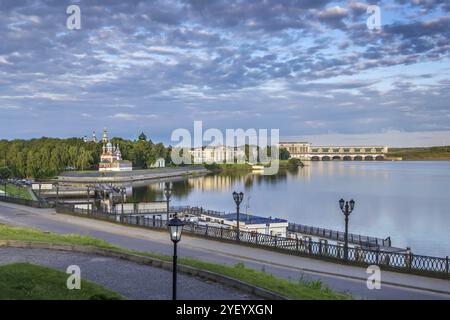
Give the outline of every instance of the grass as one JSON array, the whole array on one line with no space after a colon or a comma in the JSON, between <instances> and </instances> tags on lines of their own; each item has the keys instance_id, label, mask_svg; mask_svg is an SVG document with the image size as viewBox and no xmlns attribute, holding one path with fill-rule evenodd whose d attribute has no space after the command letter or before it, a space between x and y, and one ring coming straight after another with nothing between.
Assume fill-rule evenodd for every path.
<instances>
[{"instance_id":1,"label":"grass","mask_svg":"<svg viewBox=\"0 0 450 320\"><path fill-rule=\"evenodd\" d=\"M390 148L387 157L401 157L405 160L450 160L450 146L444 146L440 147L428 147L406 148Z\"/></svg>"},{"instance_id":2,"label":"grass","mask_svg":"<svg viewBox=\"0 0 450 320\"><path fill-rule=\"evenodd\" d=\"M180 258L178 263L188 266L190 266L228 276L275 292L292 299L310 299L319 300L352 299L349 295L338 293L324 286L319 281L309 282L305 281L300 275L298 280L277 278L263 270L259 271L246 267L240 263L234 266L230 265L206 262L192 258ZM138 254L166 261L172 261L172 257L161 254L136 251L118 247L105 241L86 236L75 234L59 234L44 232L33 229L9 226L0 224L0 240L12 240L44 242L60 244L87 245L129 253Z\"/></svg>"},{"instance_id":3,"label":"grass","mask_svg":"<svg viewBox=\"0 0 450 320\"><path fill-rule=\"evenodd\" d=\"M309 282L304 280L301 275L296 281L276 277L270 273L266 273L264 270L258 271L247 267L243 264L239 263L233 266L223 265L206 262L190 258L181 258L180 263L201 269L210 271L234 278L278 293L289 298L299 300L337 300L350 299L350 296L337 293L326 287L319 281L315 281Z\"/></svg>"},{"instance_id":4,"label":"grass","mask_svg":"<svg viewBox=\"0 0 450 320\"><path fill-rule=\"evenodd\" d=\"M29 189L27 189L23 187L18 187L12 184L7 184L6 187L6 191L9 197L17 197L28 200L32 200L32 198L28 190ZM5 191L5 187L2 183L0 186L0 190Z\"/></svg>"},{"instance_id":5,"label":"grass","mask_svg":"<svg viewBox=\"0 0 450 320\"><path fill-rule=\"evenodd\" d=\"M123 299L122 296L101 286L86 280L81 279L81 289L68 290L66 283L69 275L61 271L45 267L24 263L17 263L0 266L0 300L114 300Z\"/></svg>"},{"instance_id":6,"label":"grass","mask_svg":"<svg viewBox=\"0 0 450 320\"><path fill-rule=\"evenodd\" d=\"M227 173L240 172L251 172L252 170L252 166L248 164L244 163L224 164L220 163L222 164L212 163L214 164L204 164L205 168L213 172Z\"/></svg>"},{"instance_id":7,"label":"grass","mask_svg":"<svg viewBox=\"0 0 450 320\"><path fill-rule=\"evenodd\" d=\"M119 247L113 245L105 241L97 239L87 236L76 234L59 234L41 231L36 229L28 228L24 228L5 225L0 224L0 240L13 240L26 241L45 242L59 244L70 244L79 245L94 246L107 249L119 249Z\"/></svg>"}]
</instances>

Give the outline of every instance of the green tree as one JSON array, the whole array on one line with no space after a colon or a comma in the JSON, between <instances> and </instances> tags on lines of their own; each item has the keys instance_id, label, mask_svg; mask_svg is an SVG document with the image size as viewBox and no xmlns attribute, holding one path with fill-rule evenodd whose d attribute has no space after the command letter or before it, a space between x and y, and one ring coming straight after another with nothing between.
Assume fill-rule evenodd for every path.
<instances>
[{"instance_id":1,"label":"green tree","mask_svg":"<svg viewBox=\"0 0 450 320\"><path fill-rule=\"evenodd\" d=\"M0 179L8 179L12 177L13 173L11 169L5 166L6 167L0 167Z\"/></svg>"},{"instance_id":2,"label":"green tree","mask_svg":"<svg viewBox=\"0 0 450 320\"><path fill-rule=\"evenodd\" d=\"M92 161L93 158L90 152L82 148L78 156L77 163L77 168L82 169L80 170L85 170L89 165Z\"/></svg>"},{"instance_id":3,"label":"green tree","mask_svg":"<svg viewBox=\"0 0 450 320\"><path fill-rule=\"evenodd\" d=\"M44 137L43 138L27 140L0 140L0 167L5 167L5 164L11 171L13 176L19 177L42 178L47 178L55 176L68 167L72 167L81 170L85 170L98 164L102 150L102 143L86 142L79 138L61 139L48 138ZM135 166L145 167L153 163L156 159L167 155L167 149L161 144L154 144L149 140L140 140L134 141L118 138L114 138L110 141L114 144L118 144L121 150L123 159L132 161Z\"/></svg>"},{"instance_id":4,"label":"green tree","mask_svg":"<svg viewBox=\"0 0 450 320\"><path fill-rule=\"evenodd\" d=\"M282 147L279 150L279 156L280 160L288 160L290 157L291 156L289 151L286 148Z\"/></svg>"}]
</instances>

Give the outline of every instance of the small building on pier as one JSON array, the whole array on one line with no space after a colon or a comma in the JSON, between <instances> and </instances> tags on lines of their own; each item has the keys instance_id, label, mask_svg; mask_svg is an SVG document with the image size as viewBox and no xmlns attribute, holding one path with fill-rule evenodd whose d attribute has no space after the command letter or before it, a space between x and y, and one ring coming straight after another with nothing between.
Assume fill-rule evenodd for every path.
<instances>
[{"instance_id":1,"label":"small building on pier","mask_svg":"<svg viewBox=\"0 0 450 320\"><path fill-rule=\"evenodd\" d=\"M239 229L242 231L251 232L281 237L286 237L287 233L288 221L280 218L264 217L241 213L239 216ZM198 208L197 214L191 214L191 216L196 216L195 222L202 224L206 224L214 226L220 226L237 229L237 213L224 213L200 209L202 208Z\"/></svg>"}]
</instances>

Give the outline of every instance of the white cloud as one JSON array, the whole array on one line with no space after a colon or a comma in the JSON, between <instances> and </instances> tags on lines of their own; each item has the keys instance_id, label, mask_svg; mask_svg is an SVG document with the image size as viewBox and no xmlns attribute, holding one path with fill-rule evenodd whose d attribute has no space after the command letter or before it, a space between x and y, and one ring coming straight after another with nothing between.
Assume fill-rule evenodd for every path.
<instances>
[{"instance_id":1,"label":"white cloud","mask_svg":"<svg viewBox=\"0 0 450 320\"><path fill-rule=\"evenodd\" d=\"M12 63L7 60L5 56L0 56L0 64L12 65Z\"/></svg>"},{"instance_id":2,"label":"white cloud","mask_svg":"<svg viewBox=\"0 0 450 320\"><path fill-rule=\"evenodd\" d=\"M116 113L116 114L109 116L109 118L118 119L120 120L133 121L141 119L154 119L158 117L157 115L153 114L140 114L120 113Z\"/></svg>"},{"instance_id":3,"label":"white cloud","mask_svg":"<svg viewBox=\"0 0 450 320\"><path fill-rule=\"evenodd\" d=\"M0 105L0 109L8 109L15 110L22 109L22 107L21 106L9 105Z\"/></svg>"}]
</instances>

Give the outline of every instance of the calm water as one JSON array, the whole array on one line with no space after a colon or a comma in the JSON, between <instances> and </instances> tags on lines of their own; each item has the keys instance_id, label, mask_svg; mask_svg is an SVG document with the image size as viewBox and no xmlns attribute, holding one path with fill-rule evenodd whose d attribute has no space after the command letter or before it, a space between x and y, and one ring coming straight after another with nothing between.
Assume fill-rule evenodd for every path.
<instances>
[{"instance_id":1,"label":"calm water","mask_svg":"<svg viewBox=\"0 0 450 320\"><path fill-rule=\"evenodd\" d=\"M352 197L356 202L355 210L350 217L350 232L381 237L391 236L394 246L405 247L409 245L416 254L443 256L450 255L450 162L313 162L303 168L282 171L277 176L264 176L257 174L231 175L214 175L177 181L173 185L174 193L172 205L181 205L202 206L209 209L232 212L235 206L231 195L233 190L242 191L246 194L240 211L263 216L283 217L293 222L338 230L343 230L343 216L338 206L338 200L342 197L348 200ZM162 200L162 184L156 184L133 187L133 199L138 200Z\"/></svg>"}]
</instances>

